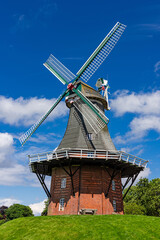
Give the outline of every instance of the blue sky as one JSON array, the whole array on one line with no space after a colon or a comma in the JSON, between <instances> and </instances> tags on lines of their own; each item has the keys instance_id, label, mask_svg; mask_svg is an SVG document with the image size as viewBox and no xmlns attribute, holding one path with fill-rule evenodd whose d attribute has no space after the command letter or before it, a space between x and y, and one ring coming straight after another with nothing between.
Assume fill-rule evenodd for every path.
<instances>
[{"instance_id":1,"label":"blue sky","mask_svg":"<svg viewBox=\"0 0 160 240\"><path fill-rule=\"evenodd\" d=\"M31 140L22 148L17 138L30 127L39 117L45 113L55 100L65 88L43 65L46 60L51 53L75 74L118 20L127 26L125 32L107 59L90 80L89 83L93 88L98 77L108 78L111 92L110 99L111 111L106 113L110 120L109 125L109 131L117 149L121 149L150 161L148 168L142 175L150 178L159 178L160 166L160 80L160 5L159 1L107 1L103 0L95 1L61 1L42 0L32 1L12 1L6 0L1 3L0 14L0 27L1 31L0 46L0 77L1 81L0 104L0 204L10 204L17 202L28 205L33 204L33 208L37 214L43 201L46 197L35 176L29 172L27 154L51 151L58 145L64 134L68 117L68 112L63 101L46 122L38 130Z\"/></svg>"}]
</instances>

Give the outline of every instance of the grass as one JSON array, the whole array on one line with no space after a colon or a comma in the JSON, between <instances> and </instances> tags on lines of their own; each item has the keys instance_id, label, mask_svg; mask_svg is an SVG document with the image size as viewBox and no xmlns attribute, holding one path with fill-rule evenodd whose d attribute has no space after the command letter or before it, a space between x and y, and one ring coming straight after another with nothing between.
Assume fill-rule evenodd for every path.
<instances>
[{"instance_id":1,"label":"grass","mask_svg":"<svg viewBox=\"0 0 160 240\"><path fill-rule=\"evenodd\" d=\"M10 221L0 226L0 239L3 240L53 240L72 240L76 239L91 240L98 240L102 239L109 240L119 240L124 239L133 240L143 240L160 239L160 218L156 217L139 216L123 215L107 215L99 216L101 215L87 216L85 215L81 216L77 216L70 215L66 216L57 216L37 217L33 217L21 218Z\"/></svg>"}]
</instances>

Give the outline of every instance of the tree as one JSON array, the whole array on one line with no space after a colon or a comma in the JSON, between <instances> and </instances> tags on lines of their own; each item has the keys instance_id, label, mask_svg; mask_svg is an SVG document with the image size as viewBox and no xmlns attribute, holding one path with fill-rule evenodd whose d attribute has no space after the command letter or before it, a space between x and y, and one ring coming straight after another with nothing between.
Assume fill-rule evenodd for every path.
<instances>
[{"instance_id":1,"label":"tree","mask_svg":"<svg viewBox=\"0 0 160 240\"><path fill-rule=\"evenodd\" d=\"M14 204L11 206L6 210L7 220L10 220L22 217L34 216L32 211L30 207L18 204Z\"/></svg>"},{"instance_id":2,"label":"tree","mask_svg":"<svg viewBox=\"0 0 160 240\"><path fill-rule=\"evenodd\" d=\"M131 187L131 188L128 194L124 200L124 205L126 209L125 208L125 212L131 211L132 213L133 208L137 209L137 210L134 211L138 213L138 211L137 206L142 210L142 206L145 210L146 215L153 216L160 216L160 178L154 179L150 181L146 178L142 179L140 179L136 186ZM127 191L127 189L123 192ZM132 207L131 205L132 203Z\"/></svg>"},{"instance_id":3,"label":"tree","mask_svg":"<svg viewBox=\"0 0 160 240\"><path fill-rule=\"evenodd\" d=\"M125 214L138 215L144 215L146 214L146 210L144 206L139 205L134 202L127 202L129 203L125 203L124 206L124 212Z\"/></svg>"},{"instance_id":4,"label":"tree","mask_svg":"<svg viewBox=\"0 0 160 240\"><path fill-rule=\"evenodd\" d=\"M41 216L47 216L48 208L49 203L49 199L44 202L45 203L45 207L41 214Z\"/></svg>"}]
</instances>

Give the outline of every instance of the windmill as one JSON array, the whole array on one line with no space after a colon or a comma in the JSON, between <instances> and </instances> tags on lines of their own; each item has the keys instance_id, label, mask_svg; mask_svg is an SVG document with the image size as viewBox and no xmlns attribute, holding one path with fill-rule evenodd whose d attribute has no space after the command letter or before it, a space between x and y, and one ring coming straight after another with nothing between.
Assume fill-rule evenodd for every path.
<instances>
[{"instance_id":1,"label":"windmill","mask_svg":"<svg viewBox=\"0 0 160 240\"><path fill-rule=\"evenodd\" d=\"M123 214L123 208L122 189L131 182L129 189L136 179L140 171L145 168L147 161L117 150L113 143L108 130L108 119L104 113L104 109L109 110L108 95L108 81L103 79L98 79L96 84L98 91L83 82L88 81L111 52L125 30L126 26L118 22L115 25L96 49L80 69L75 75L51 54L44 65L47 69L63 83L67 85L66 90L61 94L53 105L45 115L38 121L24 134L19 139L23 146L31 136L55 108L64 97L66 104L70 111L67 128L63 138L57 149L53 152L29 155L29 164L32 172L36 174L40 182L50 201L48 211L48 215L75 214L110 214L114 212ZM45 183L45 175L51 176L51 187L49 191ZM120 183L122 178L126 179L124 184ZM104 96L99 93L104 90Z\"/></svg>"}]
</instances>

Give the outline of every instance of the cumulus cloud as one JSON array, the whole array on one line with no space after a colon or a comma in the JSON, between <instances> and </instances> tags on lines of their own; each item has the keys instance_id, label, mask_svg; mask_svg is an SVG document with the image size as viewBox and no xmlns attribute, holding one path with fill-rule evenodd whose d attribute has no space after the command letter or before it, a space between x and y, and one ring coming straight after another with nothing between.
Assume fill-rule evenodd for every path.
<instances>
[{"instance_id":1,"label":"cumulus cloud","mask_svg":"<svg viewBox=\"0 0 160 240\"><path fill-rule=\"evenodd\" d=\"M14 163L14 166L10 167L11 166L5 167L1 167L0 170L0 185L4 185L13 186L18 185L20 186L25 185L36 186L35 182L39 183L38 182L35 175L30 173L29 168L28 166L24 166L20 164Z\"/></svg>"},{"instance_id":2,"label":"cumulus cloud","mask_svg":"<svg viewBox=\"0 0 160 240\"><path fill-rule=\"evenodd\" d=\"M29 206L32 210L34 215L39 216L37 215L41 215L42 211L44 210L45 204L44 202L48 199L46 199L43 201L38 203L30 204Z\"/></svg>"},{"instance_id":3,"label":"cumulus cloud","mask_svg":"<svg viewBox=\"0 0 160 240\"><path fill-rule=\"evenodd\" d=\"M20 200L9 198L3 198L5 199L0 199L0 206L5 206L9 207L14 204L19 204L22 202Z\"/></svg>"},{"instance_id":4,"label":"cumulus cloud","mask_svg":"<svg viewBox=\"0 0 160 240\"><path fill-rule=\"evenodd\" d=\"M138 182L140 178L148 178L151 173L151 172L150 168L146 168L142 171L141 171L137 178L137 182Z\"/></svg>"},{"instance_id":5,"label":"cumulus cloud","mask_svg":"<svg viewBox=\"0 0 160 240\"><path fill-rule=\"evenodd\" d=\"M7 98L3 96L0 96L0 110L1 108L0 115L0 121L3 123L17 126L21 125L25 126L29 126L33 124L48 111L56 100L57 99L53 99L39 98L34 97L27 99L22 98L24 97L20 97L16 99L11 98ZM51 121L55 119L55 118L62 117L66 115L68 111L66 107L64 102L60 102L59 104L50 115L50 116L46 119Z\"/></svg>"},{"instance_id":6,"label":"cumulus cloud","mask_svg":"<svg viewBox=\"0 0 160 240\"><path fill-rule=\"evenodd\" d=\"M123 91L117 91L114 95L114 99L111 100L111 107L115 115L115 116L119 117L122 116L127 113L131 113L134 114L132 120L129 125L129 129L131 129L123 136L117 135L114 140L116 141L114 142L120 144L124 144L127 142L131 142L136 141L143 138L143 137L147 135L150 130L153 130L160 134L160 92L159 90L149 93L141 93L137 94L133 92L131 94L130 92L126 90L121 90Z\"/></svg>"},{"instance_id":7,"label":"cumulus cloud","mask_svg":"<svg viewBox=\"0 0 160 240\"><path fill-rule=\"evenodd\" d=\"M143 115L147 115L152 114L160 116L160 91L158 90L154 92L148 93L142 93L136 94L135 92L131 92L131 93L127 90L123 90L121 91L116 91L114 95L114 99L111 100L111 107L114 112L116 116L121 116L125 114L126 113L131 113Z\"/></svg>"},{"instance_id":8,"label":"cumulus cloud","mask_svg":"<svg viewBox=\"0 0 160 240\"><path fill-rule=\"evenodd\" d=\"M41 186L35 174L31 173L29 169L28 163L28 156L27 158L28 153L33 154L40 152L46 152L46 149L42 148L35 147L31 147L24 151L17 151L17 150L14 146L13 136L11 134L7 133L0 133L0 185L7 186L26 186L41 187ZM50 186L50 177L47 177L45 181L48 187Z\"/></svg>"},{"instance_id":9,"label":"cumulus cloud","mask_svg":"<svg viewBox=\"0 0 160 240\"><path fill-rule=\"evenodd\" d=\"M0 168L3 164L3 166L7 166L11 159L11 155L12 155L14 151L13 142L13 138L11 134L7 133L1 133L0 131Z\"/></svg>"}]
</instances>

